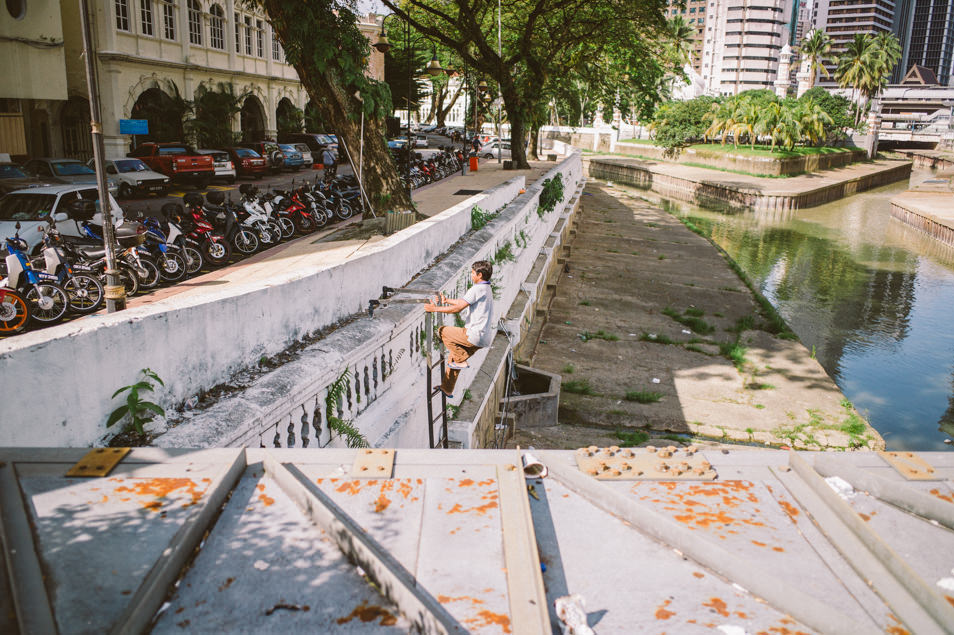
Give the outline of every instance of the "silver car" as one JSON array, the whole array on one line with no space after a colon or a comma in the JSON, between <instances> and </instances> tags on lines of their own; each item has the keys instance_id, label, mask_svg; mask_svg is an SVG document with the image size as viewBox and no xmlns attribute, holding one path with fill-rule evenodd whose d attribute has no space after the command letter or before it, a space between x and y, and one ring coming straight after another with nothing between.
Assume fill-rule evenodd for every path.
<instances>
[{"instance_id":1,"label":"silver car","mask_svg":"<svg viewBox=\"0 0 954 635\"><path fill-rule=\"evenodd\" d=\"M132 158L105 159L104 164L108 177L118 182L118 198L123 199L154 193L161 197L167 193L171 184L170 178L160 173L155 172L139 159ZM93 168L93 159L86 166Z\"/></svg>"},{"instance_id":2,"label":"silver car","mask_svg":"<svg viewBox=\"0 0 954 635\"><path fill-rule=\"evenodd\" d=\"M46 220L52 216L57 224L57 228L62 235L78 237L84 236L81 226L82 221L87 219L73 217L69 204L79 199L98 200L98 192L95 186L88 185L61 185L38 187L11 192L0 199L0 239L14 236L16 223L20 222L19 236L28 244L27 253L37 254L42 243L43 234L38 229L47 226ZM112 214L115 223L119 225L123 217L122 211L115 199L110 195ZM90 221L97 224L102 224L102 214L97 211Z\"/></svg>"},{"instance_id":3,"label":"silver car","mask_svg":"<svg viewBox=\"0 0 954 635\"><path fill-rule=\"evenodd\" d=\"M236 182L236 169L230 158L229 153L223 150L199 149L195 153L202 155L212 155L214 164L214 178L220 178L225 179L230 185Z\"/></svg>"},{"instance_id":4,"label":"silver car","mask_svg":"<svg viewBox=\"0 0 954 635\"><path fill-rule=\"evenodd\" d=\"M26 162L23 166L23 170L29 174L50 183L71 184L81 184L96 183L96 175L94 170L77 159L57 158L37 158ZM118 195L119 183L114 179L107 177L107 183L110 194L114 196Z\"/></svg>"},{"instance_id":5,"label":"silver car","mask_svg":"<svg viewBox=\"0 0 954 635\"><path fill-rule=\"evenodd\" d=\"M302 156L305 164L305 168L308 169L312 167L315 162L313 154L308 145L303 143L297 143L292 145L302 154Z\"/></svg>"}]
</instances>

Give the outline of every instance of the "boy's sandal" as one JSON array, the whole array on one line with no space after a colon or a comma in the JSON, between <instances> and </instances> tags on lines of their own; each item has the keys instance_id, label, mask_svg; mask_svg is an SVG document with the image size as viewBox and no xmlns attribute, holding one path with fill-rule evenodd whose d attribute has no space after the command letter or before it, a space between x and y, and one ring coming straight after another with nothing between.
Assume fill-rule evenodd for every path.
<instances>
[{"instance_id":1,"label":"boy's sandal","mask_svg":"<svg viewBox=\"0 0 954 635\"><path fill-rule=\"evenodd\" d=\"M468 368L470 366L466 363L460 363L448 361L447 366L452 369L460 370Z\"/></svg>"}]
</instances>

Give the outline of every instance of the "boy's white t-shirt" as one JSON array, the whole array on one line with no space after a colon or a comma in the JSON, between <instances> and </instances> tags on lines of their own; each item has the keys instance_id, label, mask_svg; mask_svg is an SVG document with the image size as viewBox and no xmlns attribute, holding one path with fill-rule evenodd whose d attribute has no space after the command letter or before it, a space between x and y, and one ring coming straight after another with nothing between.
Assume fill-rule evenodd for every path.
<instances>
[{"instance_id":1,"label":"boy's white t-shirt","mask_svg":"<svg viewBox=\"0 0 954 635\"><path fill-rule=\"evenodd\" d=\"M493 314L493 295L490 283L481 281L472 286L465 294L462 299L468 303L467 315L465 326L468 341L473 345L481 348L490 346L493 336L492 322Z\"/></svg>"}]
</instances>

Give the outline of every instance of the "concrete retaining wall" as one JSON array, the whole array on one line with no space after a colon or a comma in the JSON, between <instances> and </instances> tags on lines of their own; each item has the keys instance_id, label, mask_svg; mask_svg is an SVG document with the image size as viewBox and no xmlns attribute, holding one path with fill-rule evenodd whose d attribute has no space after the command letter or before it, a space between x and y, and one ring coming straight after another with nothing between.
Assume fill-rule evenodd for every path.
<instances>
[{"instance_id":1,"label":"concrete retaining wall","mask_svg":"<svg viewBox=\"0 0 954 635\"><path fill-rule=\"evenodd\" d=\"M266 282L230 286L222 291L193 296L177 296L115 314L96 316L0 341L0 446L85 446L99 442L106 434L105 419L118 404L110 398L115 389L135 381L141 368L150 367L167 383L157 398L167 410L204 390L226 381L241 369L256 365L260 357L275 355L307 336L367 309L368 300L379 295L383 285L401 287L453 245L470 229L471 211L475 205L491 212L506 207L524 187L525 179L520 176L381 241L353 250L340 263L278 272ZM580 178L579 157L573 163L574 179Z\"/></svg>"},{"instance_id":2,"label":"concrete retaining wall","mask_svg":"<svg viewBox=\"0 0 954 635\"><path fill-rule=\"evenodd\" d=\"M930 236L954 248L954 228L949 223L943 223L927 214L914 209L910 209L903 204L892 200L891 209L892 216L903 222L924 232ZM954 197L951 204L954 205Z\"/></svg>"},{"instance_id":3,"label":"concrete retaining wall","mask_svg":"<svg viewBox=\"0 0 954 635\"><path fill-rule=\"evenodd\" d=\"M635 156L678 163L691 163L708 167L742 171L758 175L775 176L788 176L842 167L866 158L865 152L861 150L846 151L787 158L759 157L717 152L710 152L688 148L682 150L675 156L666 156L664 148L648 144L617 142L615 146L615 152Z\"/></svg>"},{"instance_id":4,"label":"concrete retaining wall","mask_svg":"<svg viewBox=\"0 0 954 635\"><path fill-rule=\"evenodd\" d=\"M914 167L920 169L943 170L954 170L954 159L930 153L926 153L915 151L905 151L901 153L909 157L913 160Z\"/></svg>"},{"instance_id":5,"label":"concrete retaining wall","mask_svg":"<svg viewBox=\"0 0 954 635\"><path fill-rule=\"evenodd\" d=\"M726 183L697 181L664 173L664 167L649 165L636 165L625 160L603 159L592 159L584 162L588 174L593 177L627 184L654 191L663 196L703 206L774 211L789 211L816 206L876 187L896 182L910 177L911 163L903 163L859 177L794 194L766 194L754 188Z\"/></svg>"},{"instance_id":6,"label":"concrete retaining wall","mask_svg":"<svg viewBox=\"0 0 954 635\"><path fill-rule=\"evenodd\" d=\"M420 304L395 304L376 310L373 318L361 315L300 351L294 360L259 378L239 393L223 399L201 412L182 413L167 432L154 441L162 447L220 447L225 446L310 447L341 446L347 442L335 429L335 420L347 421L374 447L428 447L425 352L427 319ZM414 288L440 289L454 298L464 294L472 261L493 258L509 242L513 260L498 260L492 279L495 291L495 318L507 318L523 291L523 285L540 254L546 254L555 229L565 218L567 199L577 200L583 168L578 154L562 162L511 202L483 228L469 234L413 279ZM505 320L510 337L500 333L491 347L479 350L469 361L471 367L461 373L453 403L461 405L460 416L451 426L451 439L457 446L478 447L492 438L493 426L480 425L488 415L492 420L500 396L481 383L485 377L498 377L512 343L516 344L525 331ZM536 212L543 181L559 172L564 175L565 199L553 212L541 215ZM439 395L432 399L433 417L437 417L444 405ZM328 399L335 381L342 378L339 398ZM454 316L436 315L436 323L454 324ZM472 399L463 401L464 391L470 388Z\"/></svg>"}]
</instances>

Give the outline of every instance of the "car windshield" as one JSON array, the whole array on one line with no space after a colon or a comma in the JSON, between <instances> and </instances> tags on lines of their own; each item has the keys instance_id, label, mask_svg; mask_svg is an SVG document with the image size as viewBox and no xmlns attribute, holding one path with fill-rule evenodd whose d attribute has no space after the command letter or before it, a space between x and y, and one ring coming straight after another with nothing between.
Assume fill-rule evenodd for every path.
<instances>
[{"instance_id":1,"label":"car windshield","mask_svg":"<svg viewBox=\"0 0 954 635\"><path fill-rule=\"evenodd\" d=\"M28 178L28 175L23 172L19 167L13 164L0 164L0 179L11 178Z\"/></svg>"},{"instance_id":2,"label":"car windshield","mask_svg":"<svg viewBox=\"0 0 954 635\"><path fill-rule=\"evenodd\" d=\"M60 176L70 176L96 174L95 172L87 166L79 162L51 162L50 164L55 175Z\"/></svg>"},{"instance_id":3,"label":"car windshield","mask_svg":"<svg viewBox=\"0 0 954 635\"><path fill-rule=\"evenodd\" d=\"M140 160L136 159L125 159L113 161L118 172L123 173L139 172L148 170L148 166Z\"/></svg>"},{"instance_id":4,"label":"car windshield","mask_svg":"<svg viewBox=\"0 0 954 635\"><path fill-rule=\"evenodd\" d=\"M17 221L40 220L48 216L56 200L56 196L52 194L42 194L20 193L13 192L0 199L0 221Z\"/></svg>"},{"instance_id":5,"label":"car windshield","mask_svg":"<svg viewBox=\"0 0 954 635\"><path fill-rule=\"evenodd\" d=\"M229 155L223 152L214 152L212 154L214 162L226 162L230 160Z\"/></svg>"},{"instance_id":6,"label":"car windshield","mask_svg":"<svg viewBox=\"0 0 954 635\"><path fill-rule=\"evenodd\" d=\"M298 150L293 146L286 144L282 144L278 147L283 151L294 153L298 152Z\"/></svg>"},{"instance_id":7,"label":"car windshield","mask_svg":"<svg viewBox=\"0 0 954 635\"><path fill-rule=\"evenodd\" d=\"M183 146L171 146L167 147L163 147L159 148L159 155L182 155L193 154L189 149Z\"/></svg>"},{"instance_id":8,"label":"car windshield","mask_svg":"<svg viewBox=\"0 0 954 635\"><path fill-rule=\"evenodd\" d=\"M255 151L250 149L244 148L235 148L235 153L238 157L253 158L257 158L261 156Z\"/></svg>"}]
</instances>

